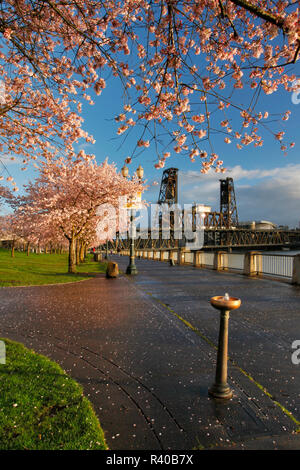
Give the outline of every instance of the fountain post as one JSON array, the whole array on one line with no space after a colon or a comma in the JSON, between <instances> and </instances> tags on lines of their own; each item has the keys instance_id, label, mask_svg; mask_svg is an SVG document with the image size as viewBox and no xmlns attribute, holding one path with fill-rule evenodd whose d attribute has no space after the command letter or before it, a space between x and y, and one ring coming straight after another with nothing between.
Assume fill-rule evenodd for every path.
<instances>
[{"instance_id":1,"label":"fountain post","mask_svg":"<svg viewBox=\"0 0 300 470\"><path fill-rule=\"evenodd\" d=\"M209 395L215 398L224 399L229 399L232 397L233 393L227 382L228 347L228 337L229 315L231 310L238 309L241 304L241 300L235 297L231 297L227 294L224 296L216 296L211 298L210 302L213 307L220 311L220 322L218 346L216 373L214 385L209 390Z\"/></svg>"}]
</instances>

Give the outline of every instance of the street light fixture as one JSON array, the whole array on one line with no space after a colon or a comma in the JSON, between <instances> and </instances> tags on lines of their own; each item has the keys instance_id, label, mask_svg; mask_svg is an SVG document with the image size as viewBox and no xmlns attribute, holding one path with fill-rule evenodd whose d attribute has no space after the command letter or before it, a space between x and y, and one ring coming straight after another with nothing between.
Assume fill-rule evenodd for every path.
<instances>
[{"instance_id":1,"label":"street light fixture","mask_svg":"<svg viewBox=\"0 0 300 470\"><path fill-rule=\"evenodd\" d=\"M142 166L140 164L136 171L137 177L138 175L139 180L142 180L144 174L144 170Z\"/></svg>"},{"instance_id":2,"label":"street light fixture","mask_svg":"<svg viewBox=\"0 0 300 470\"><path fill-rule=\"evenodd\" d=\"M125 178L127 178L129 173L129 170L127 166L125 165L124 165L121 170L122 176Z\"/></svg>"},{"instance_id":3,"label":"street light fixture","mask_svg":"<svg viewBox=\"0 0 300 470\"><path fill-rule=\"evenodd\" d=\"M126 270L126 274L132 275L136 275L138 273L137 268L135 264L135 243L133 229L133 224L135 217L135 210L131 206L130 211L130 227L131 231L130 238L130 250L129 265L128 265ZM136 171L136 174L140 181L142 180L144 174L144 170L140 164ZM129 174L129 170L127 166L125 165L121 168L122 177L127 178Z\"/></svg>"}]
</instances>

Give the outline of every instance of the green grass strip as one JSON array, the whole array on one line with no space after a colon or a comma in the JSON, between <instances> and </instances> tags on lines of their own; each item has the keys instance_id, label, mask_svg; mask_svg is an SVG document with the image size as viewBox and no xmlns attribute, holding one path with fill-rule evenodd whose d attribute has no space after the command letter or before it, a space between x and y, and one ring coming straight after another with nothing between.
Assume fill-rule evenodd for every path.
<instances>
[{"instance_id":1,"label":"green grass strip","mask_svg":"<svg viewBox=\"0 0 300 470\"><path fill-rule=\"evenodd\" d=\"M6 363L0 365L0 450L107 450L103 431L96 416L91 404L83 394L83 388L63 371L59 365L25 347L21 344L7 339L2 339L6 347Z\"/></svg>"},{"instance_id":2,"label":"green grass strip","mask_svg":"<svg viewBox=\"0 0 300 470\"><path fill-rule=\"evenodd\" d=\"M80 281L89 279L97 273L104 273L106 269L106 263L94 262L92 255L88 255L85 261L77 266L77 273L73 274L68 273L68 253L59 254L31 253L27 257L27 253L15 251L15 257L11 257L10 250L0 249L0 286L16 286L39 285L56 284Z\"/></svg>"}]
</instances>

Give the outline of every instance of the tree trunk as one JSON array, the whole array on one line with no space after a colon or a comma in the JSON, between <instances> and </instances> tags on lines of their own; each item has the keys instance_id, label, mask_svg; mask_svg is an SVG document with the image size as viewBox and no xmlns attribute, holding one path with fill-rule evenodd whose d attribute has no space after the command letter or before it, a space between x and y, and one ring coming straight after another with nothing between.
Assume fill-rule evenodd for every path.
<instances>
[{"instance_id":1,"label":"tree trunk","mask_svg":"<svg viewBox=\"0 0 300 470\"><path fill-rule=\"evenodd\" d=\"M30 244L28 241L27 246L27 256L29 256L30 250Z\"/></svg>"},{"instance_id":2,"label":"tree trunk","mask_svg":"<svg viewBox=\"0 0 300 470\"><path fill-rule=\"evenodd\" d=\"M80 245L80 254L79 252L80 262L82 263L84 262L85 246L84 242L81 242Z\"/></svg>"},{"instance_id":3,"label":"tree trunk","mask_svg":"<svg viewBox=\"0 0 300 470\"><path fill-rule=\"evenodd\" d=\"M15 251L15 242L13 239L11 246L11 257L14 257Z\"/></svg>"},{"instance_id":4,"label":"tree trunk","mask_svg":"<svg viewBox=\"0 0 300 470\"><path fill-rule=\"evenodd\" d=\"M78 239L76 241L76 265L79 265L80 263L80 243Z\"/></svg>"},{"instance_id":5,"label":"tree trunk","mask_svg":"<svg viewBox=\"0 0 300 470\"><path fill-rule=\"evenodd\" d=\"M68 272L71 273L76 273L76 240L73 236L69 241L69 259Z\"/></svg>"}]
</instances>

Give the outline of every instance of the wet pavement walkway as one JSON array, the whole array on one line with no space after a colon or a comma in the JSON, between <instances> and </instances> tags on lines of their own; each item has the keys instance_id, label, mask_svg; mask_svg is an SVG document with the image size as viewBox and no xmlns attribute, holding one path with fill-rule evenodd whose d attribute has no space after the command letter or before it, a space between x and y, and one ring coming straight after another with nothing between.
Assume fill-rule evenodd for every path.
<instances>
[{"instance_id":1,"label":"wet pavement walkway","mask_svg":"<svg viewBox=\"0 0 300 470\"><path fill-rule=\"evenodd\" d=\"M0 336L19 341L56 361L82 385L101 422L109 448L113 450L165 450L218 449L222 448L247 449L300 449L300 380L300 366L292 363L292 342L300 339L300 287L271 280L250 279L237 274L222 273L185 266L171 266L167 263L148 260L137 260L139 275L130 277L122 275L117 279L106 279L103 274L86 281L62 285L0 288ZM242 308L231 313L229 325L229 384L234 391L233 399L221 402L209 397L207 391L214 381L219 323L219 314L208 304L212 295L222 295L226 292L242 299ZM129 258L114 256L124 272Z\"/></svg>"}]
</instances>

